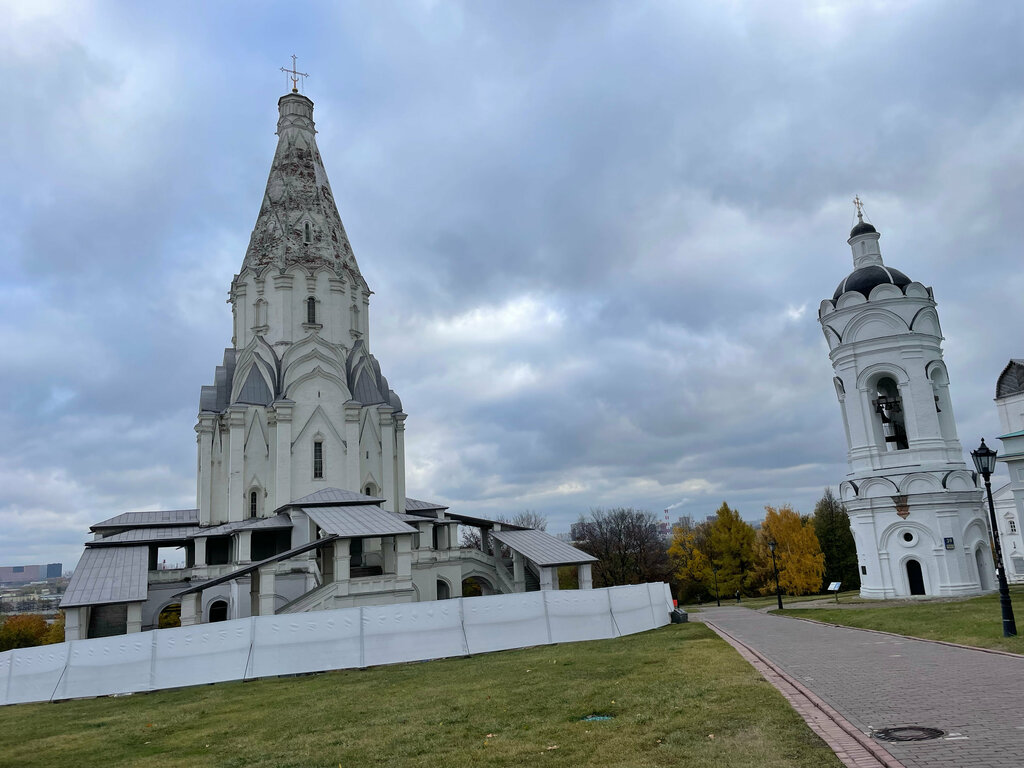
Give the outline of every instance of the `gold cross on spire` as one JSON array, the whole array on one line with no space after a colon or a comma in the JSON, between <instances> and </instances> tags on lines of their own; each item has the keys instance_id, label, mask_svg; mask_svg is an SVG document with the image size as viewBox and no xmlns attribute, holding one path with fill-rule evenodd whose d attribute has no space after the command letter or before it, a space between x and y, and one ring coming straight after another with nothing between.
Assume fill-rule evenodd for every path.
<instances>
[{"instance_id":1,"label":"gold cross on spire","mask_svg":"<svg viewBox=\"0 0 1024 768\"><path fill-rule=\"evenodd\" d=\"M296 64L297 56L293 54L291 57L293 61L293 65L290 70L282 66L281 71L287 73L292 83L292 93L298 93L298 77L309 77L308 73L301 73L296 70Z\"/></svg>"},{"instance_id":2,"label":"gold cross on spire","mask_svg":"<svg viewBox=\"0 0 1024 768\"><path fill-rule=\"evenodd\" d=\"M863 204L858 195L856 195L852 202L853 202L856 208L859 221L863 222Z\"/></svg>"}]
</instances>

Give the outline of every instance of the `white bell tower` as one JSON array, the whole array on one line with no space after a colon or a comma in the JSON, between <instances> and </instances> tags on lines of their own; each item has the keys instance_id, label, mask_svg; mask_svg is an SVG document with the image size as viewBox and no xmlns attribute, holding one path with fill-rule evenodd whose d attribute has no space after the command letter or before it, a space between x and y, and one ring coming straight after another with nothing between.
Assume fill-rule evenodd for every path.
<instances>
[{"instance_id":1,"label":"white bell tower","mask_svg":"<svg viewBox=\"0 0 1024 768\"><path fill-rule=\"evenodd\" d=\"M858 221L847 240L853 252L854 271L841 281L832 298L821 302L818 318L830 349L835 385L847 441L850 472L840 486L840 495L849 512L861 573L861 596L873 598L892 598L916 595L967 595L994 588L994 575L980 490L973 472L966 467L957 433L941 346L942 337L932 289L883 264L877 229L865 221L858 198Z\"/></svg>"}]
</instances>

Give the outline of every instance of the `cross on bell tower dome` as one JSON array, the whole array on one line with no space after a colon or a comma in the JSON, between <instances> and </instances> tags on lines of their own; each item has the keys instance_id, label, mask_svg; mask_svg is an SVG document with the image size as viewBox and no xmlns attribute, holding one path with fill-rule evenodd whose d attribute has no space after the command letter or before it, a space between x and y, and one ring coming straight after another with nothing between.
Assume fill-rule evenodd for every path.
<instances>
[{"instance_id":1,"label":"cross on bell tower dome","mask_svg":"<svg viewBox=\"0 0 1024 768\"><path fill-rule=\"evenodd\" d=\"M849 473L840 486L840 495L849 513L861 568L862 596L887 599L915 594L954 595L978 593L994 582L977 480L964 462L953 413L936 302L931 288L884 264L879 244L881 235L864 217L859 197L855 201L858 219L849 236L854 268L819 307L819 320L828 345L848 450Z\"/></svg>"}]
</instances>

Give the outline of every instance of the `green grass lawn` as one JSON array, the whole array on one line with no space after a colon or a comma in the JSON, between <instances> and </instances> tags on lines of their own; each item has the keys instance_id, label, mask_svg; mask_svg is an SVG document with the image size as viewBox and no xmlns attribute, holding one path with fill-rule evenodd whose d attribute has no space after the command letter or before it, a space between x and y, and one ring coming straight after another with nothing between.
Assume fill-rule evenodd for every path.
<instances>
[{"instance_id":1,"label":"green grass lawn","mask_svg":"<svg viewBox=\"0 0 1024 768\"><path fill-rule=\"evenodd\" d=\"M742 597L740 606L755 609L776 606L777 598L775 594L765 596L749 597ZM808 595L797 597L783 594L783 604L787 605L792 602L821 601L835 601L835 595L831 593L827 595ZM860 601L858 590L839 592L839 603L856 602ZM698 611L703 607L717 605L713 599L710 601L706 601L703 606L691 605L684 606L684 610L691 611ZM723 596L721 601L723 606L733 606L737 604L734 596L727 599Z\"/></svg>"},{"instance_id":2,"label":"green grass lawn","mask_svg":"<svg viewBox=\"0 0 1024 768\"><path fill-rule=\"evenodd\" d=\"M675 766L747 768L838 767L840 762L776 691L728 646L703 625L683 624L614 640L543 647L457 659L239 683L228 683L134 696L0 707L0 765L30 766L152 766L313 767L412 766L454 768L464 766ZM610 721L586 722L579 719L593 714L614 716Z\"/></svg>"},{"instance_id":3,"label":"green grass lawn","mask_svg":"<svg viewBox=\"0 0 1024 768\"><path fill-rule=\"evenodd\" d=\"M860 628L875 629L928 639L940 640L1008 651L1024 654L1024 637L1003 638L1001 616L998 595L993 594L970 599L886 602L863 602L849 608L834 609L793 607L783 612L827 622ZM1024 631L1024 586L1010 587L1012 603L1019 633Z\"/></svg>"}]
</instances>

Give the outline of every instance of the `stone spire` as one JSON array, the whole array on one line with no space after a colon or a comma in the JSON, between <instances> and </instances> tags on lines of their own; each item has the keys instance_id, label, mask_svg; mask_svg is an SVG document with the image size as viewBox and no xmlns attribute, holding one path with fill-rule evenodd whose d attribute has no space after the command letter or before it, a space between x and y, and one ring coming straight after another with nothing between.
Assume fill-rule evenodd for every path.
<instances>
[{"instance_id":1,"label":"stone spire","mask_svg":"<svg viewBox=\"0 0 1024 768\"><path fill-rule=\"evenodd\" d=\"M316 132L312 116L313 102L302 94L289 93L279 99L278 144L272 164L262 204L242 266L261 272L269 265L284 269L296 264L312 267L325 265L338 272L346 269L358 276L359 270L336 205L315 139Z\"/></svg>"}]
</instances>

